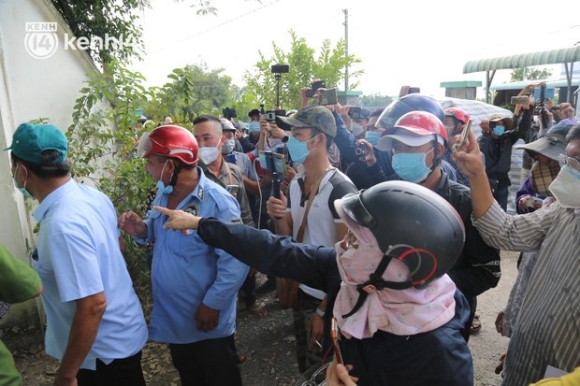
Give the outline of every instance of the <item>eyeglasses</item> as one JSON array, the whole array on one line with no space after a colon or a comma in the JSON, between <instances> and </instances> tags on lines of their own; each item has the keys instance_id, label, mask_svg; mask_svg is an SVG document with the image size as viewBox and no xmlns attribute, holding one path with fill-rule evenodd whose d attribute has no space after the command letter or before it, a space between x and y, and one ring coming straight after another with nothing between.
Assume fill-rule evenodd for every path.
<instances>
[{"instance_id":1,"label":"eyeglasses","mask_svg":"<svg viewBox=\"0 0 580 386\"><path fill-rule=\"evenodd\" d=\"M580 160L574 157L570 157L566 155L563 154L559 155L558 160L561 166L565 165L577 171L580 171Z\"/></svg>"},{"instance_id":2,"label":"eyeglasses","mask_svg":"<svg viewBox=\"0 0 580 386\"><path fill-rule=\"evenodd\" d=\"M359 245L358 241L356 237L353 232L349 229L348 229L344 239L345 248L344 249L346 250L351 248L357 249Z\"/></svg>"}]
</instances>

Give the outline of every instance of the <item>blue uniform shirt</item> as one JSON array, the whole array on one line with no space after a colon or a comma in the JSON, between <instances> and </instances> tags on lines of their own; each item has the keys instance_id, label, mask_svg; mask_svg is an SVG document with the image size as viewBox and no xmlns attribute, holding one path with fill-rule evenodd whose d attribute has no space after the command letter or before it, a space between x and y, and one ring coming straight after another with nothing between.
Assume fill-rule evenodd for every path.
<instances>
[{"instance_id":1,"label":"blue uniform shirt","mask_svg":"<svg viewBox=\"0 0 580 386\"><path fill-rule=\"evenodd\" d=\"M236 304L237 293L247 275L249 267L223 251L209 246L203 242L195 231L185 235L181 232L162 229L167 217L154 210L150 210L145 221L147 225L148 234L146 239L135 239L139 242L154 242L152 270L153 309L150 324L150 339L154 341L182 344L230 336L235 332ZM237 200L220 186L206 178L199 167L200 178L197 186L176 208L204 217L213 217L226 221L240 222L240 210ZM220 311L218 327L206 333L198 329L195 314L201 303L210 308ZM154 205L167 206L167 196L159 192L154 201Z\"/></svg>"}]
</instances>

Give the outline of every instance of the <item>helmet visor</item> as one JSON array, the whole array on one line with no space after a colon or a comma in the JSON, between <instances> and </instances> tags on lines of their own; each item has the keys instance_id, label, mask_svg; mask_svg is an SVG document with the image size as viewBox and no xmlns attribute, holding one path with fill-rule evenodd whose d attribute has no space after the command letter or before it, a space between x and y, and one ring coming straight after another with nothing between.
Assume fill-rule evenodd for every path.
<instances>
[{"instance_id":1,"label":"helmet visor","mask_svg":"<svg viewBox=\"0 0 580 386\"><path fill-rule=\"evenodd\" d=\"M143 133L139 141L137 152L137 156L140 157L144 157L150 155L148 154L152 149L152 143L150 138L150 132L146 132L144 133Z\"/></svg>"},{"instance_id":2,"label":"helmet visor","mask_svg":"<svg viewBox=\"0 0 580 386\"><path fill-rule=\"evenodd\" d=\"M361 200L361 195L364 190L362 190L358 193L345 195L341 200L341 204L342 208L347 215L356 222L361 225L369 229L373 229L377 224L377 222L364 205Z\"/></svg>"}]
</instances>

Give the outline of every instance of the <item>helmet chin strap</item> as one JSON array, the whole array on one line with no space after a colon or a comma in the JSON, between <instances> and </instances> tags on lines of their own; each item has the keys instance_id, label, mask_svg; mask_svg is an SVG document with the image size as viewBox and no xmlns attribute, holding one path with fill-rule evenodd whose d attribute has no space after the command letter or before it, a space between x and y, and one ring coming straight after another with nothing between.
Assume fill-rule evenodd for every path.
<instances>
[{"instance_id":1,"label":"helmet chin strap","mask_svg":"<svg viewBox=\"0 0 580 386\"><path fill-rule=\"evenodd\" d=\"M357 291L359 292L359 296L355 305L350 312L342 316L343 319L350 317L357 312L364 303L370 293L388 288L398 290L410 289L413 285L410 280L402 282L385 281L382 277L388 265L393 257L386 254L384 254L374 273L371 274L366 282L357 285Z\"/></svg>"},{"instance_id":2,"label":"helmet chin strap","mask_svg":"<svg viewBox=\"0 0 580 386\"><path fill-rule=\"evenodd\" d=\"M182 169L182 165L179 161L178 164L179 165L176 165L173 173L169 182L169 185L174 187L175 186L177 181L178 175Z\"/></svg>"}]
</instances>

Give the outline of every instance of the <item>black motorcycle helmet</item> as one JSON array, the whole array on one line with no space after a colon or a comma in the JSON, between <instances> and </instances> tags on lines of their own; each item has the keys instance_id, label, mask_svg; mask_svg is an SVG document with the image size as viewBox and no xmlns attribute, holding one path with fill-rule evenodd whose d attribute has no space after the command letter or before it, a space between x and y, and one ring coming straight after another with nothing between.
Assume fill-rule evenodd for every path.
<instances>
[{"instance_id":1,"label":"black motorcycle helmet","mask_svg":"<svg viewBox=\"0 0 580 386\"><path fill-rule=\"evenodd\" d=\"M420 185L404 181L386 181L355 194L350 194L334 202L339 214L347 224L354 222L370 230L376 239L379 247L384 254L383 261L367 283L360 286L371 284L378 289L386 287L396 289L419 287L447 273L456 262L463 248L465 237L464 225L458 213L447 201L434 192ZM411 278L408 282L400 283L386 282L381 279L390 259L398 259L408 266Z\"/></svg>"}]
</instances>

